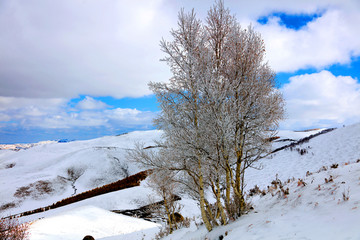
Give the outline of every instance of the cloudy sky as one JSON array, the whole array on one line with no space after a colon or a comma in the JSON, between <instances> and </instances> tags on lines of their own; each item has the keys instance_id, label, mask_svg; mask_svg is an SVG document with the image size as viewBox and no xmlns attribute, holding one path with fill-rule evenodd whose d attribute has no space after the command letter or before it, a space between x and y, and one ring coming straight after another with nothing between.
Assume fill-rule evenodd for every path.
<instances>
[{"instance_id":1,"label":"cloudy sky","mask_svg":"<svg viewBox=\"0 0 360 240\"><path fill-rule=\"evenodd\" d=\"M178 11L182 8L189 12L193 7L201 19L214 1L196 0L65 0L59 1L37 0L1 0L0 8L0 143L31 142L52 139L85 139L137 130L153 129L152 120L158 110L155 98L146 86L149 81L166 81L171 75L165 63L158 61L165 55L160 51L159 42L163 38L170 40L169 30L176 27ZM250 24L261 34L265 41L269 64L276 71L280 89L286 99L287 119L281 123L281 128L299 130L308 128L340 126L360 121L360 1L356 0L291 0L225 0L225 4L245 28Z\"/></svg>"}]
</instances>

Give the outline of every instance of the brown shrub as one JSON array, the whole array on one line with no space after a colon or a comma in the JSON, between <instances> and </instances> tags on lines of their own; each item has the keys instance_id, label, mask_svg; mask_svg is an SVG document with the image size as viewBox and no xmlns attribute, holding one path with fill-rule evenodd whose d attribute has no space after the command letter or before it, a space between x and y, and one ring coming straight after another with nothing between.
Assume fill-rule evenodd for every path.
<instances>
[{"instance_id":1,"label":"brown shrub","mask_svg":"<svg viewBox=\"0 0 360 240\"><path fill-rule=\"evenodd\" d=\"M9 163L11 164L8 164L4 167L7 169L12 168L17 164L13 163Z\"/></svg>"},{"instance_id":2,"label":"brown shrub","mask_svg":"<svg viewBox=\"0 0 360 240\"><path fill-rule=\"evenodd\" d=\"M44 181L40 180L35 183L35 188L39 194L49 194L53 192L55 190L52 187L52 183L48 181Z\"/></svg>"},{"instance_id":3,"label":"brown shrub","mask_svg":"<svg viewBox=\"0 0 360 240\"><path fill-rule=\"evenodd\" d=\"M21 187L17 189L14 195L16 197L21 198L25 197L30 196L30 195L32 192L32 190L30 190L31 186L30 184L29 186L27 186Z\"/></svg>"},{"instance_id":4,"label":"brown shrub","mask_svg":"<svg viewBox=\"0 0 360 240\"><path fill-rule=\"evenodd\" d=\"M13 203L7 203L0 206L0 210L2 211L7 209L16 207L16 204L12 202Z\"/></svg>"},{"instance_id":5,"label":"brown shrub","mask_svg":"<svg viewBox=\"0 0 360 240\"><path fill-rule=\"evenodd\" d=\"M27 186L24 186L17 189L14 195L15 197L20 198L24 198L30 196L35 199L37 199L41 196L46 194L50 194L54 192L55 191L52 187L52 183L50 181L46 181L40 180L39 181L32 183Z\"/></svg>"},{"instance_id":6,"label":"brown shrub","mask_svg":"<svg viewBox=\"0 0 360 240\"><path fill-rule=\"evenodd\" d=\"M329 178L330 179L325 178L325 183L333 182L333 178L331 174Z\"/></svg>"},{"instance_id":7,"label":"brown shrub","mask_svg":"<svg viewBox=\"0 0 360 240\"><path fill-rule=\"evenodd\" d=\"M304 179L298 179L298 184L296 185L300 187L301 185L302 187L306 186L306 183L302 180Z\"/></svg>"},{"instance_id":8,"label":"brown shrub","mask_svg":"<svg viewBox=\"0 0 360 240\"><path fill-rule=\"evenodd\" d=\"M171 216L171 221L178 223L183 222L184 220L184 218L180 213L176 212L172 215Z\"/></svg>"},{"instance_id":9,"label":"brown shrub","mask_svg":"<svg viewBox=\"0 0 360 240\"><path fill-rule=\"evenodd\" d=\"M24 240L28 239L29 235L28 230L29 226L30 225L26 223L22 224L19 223L17 218L7 218L3 219L0 219L0 239L3 240Z\"/></svg>"},{"instance_id":10,"label":"brown shrub","mask_svg":"<svg viewBox=\"0 0 360 240\"><path fill-rule=\"evenodd\" d=\"M338 164L333 164L332 163L331 168L336 169L338 166Z\"/></svg>"}]
</instances>

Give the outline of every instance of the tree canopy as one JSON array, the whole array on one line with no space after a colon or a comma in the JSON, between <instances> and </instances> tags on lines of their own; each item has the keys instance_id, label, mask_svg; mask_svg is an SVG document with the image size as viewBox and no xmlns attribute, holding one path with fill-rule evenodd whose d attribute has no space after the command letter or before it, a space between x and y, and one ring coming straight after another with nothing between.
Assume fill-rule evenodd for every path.
<instances>
[{"instance_id":1,"label":"tree canopy","mask_svg":"<svg viewBox=\"0 0 360 240\"><path fill-rule=\"evenodd\" d=\"M163 131L162 149L155 151L147 151L137 147L132 156L146 166L161 170L174 172L174 179L180 183L189 195L198 200L203 221L210 232L215 225L225 224L231 219L238 217L247 209L244 197L244 171L269 152L269 138L273 136L284 113L284 101L281 94L275 87L275 73L264 60L265 54L264 39L250 26L244 30L220 0L210 9L204 22L198 19L194 11L187 13L181 10L178 17L178 25L176 29L171 30L172 41L161 40L161 49L166 55L163 60L170 66L172 76L168 83L152 82L148 85L156 96L162 110L155 120L156 126ZM215 202L209 202L205 195L206 188L213 193Z\"/></svg>"}]
</instances>

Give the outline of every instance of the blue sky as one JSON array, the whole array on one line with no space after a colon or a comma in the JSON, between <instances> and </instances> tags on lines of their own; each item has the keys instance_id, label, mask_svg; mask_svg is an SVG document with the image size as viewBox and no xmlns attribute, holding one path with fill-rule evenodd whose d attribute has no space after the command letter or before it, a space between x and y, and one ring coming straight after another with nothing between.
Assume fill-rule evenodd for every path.
<instances>
[{"instance_id":1,"label":"blue sky","mask_svg":"<svg viewBox=\"0 0 360 240\"><path fill-rule=\"evenodd\" d=\"M214 1L202 0L141 0L137 1L119 0L90 1L70 0L51 2L44 0L5 0L0 2L0 30L2 34L0 40L0 143L17 143L61 139L78 140L120 134L128 131L153 129L152 120L159 110L156 100L147 87L148 81L167 81L171 75L166 63L158 61L164 56L159 47L161 37L170 40L169 30L176 27L177 13L183 6L188 12L193 8L202 19ZM226 4L244 28L250 24L261 34L265 41L267 62L277 72L278 86L286 101L287 118L280 124L280 128L298 130L307 128L340 126L360 122L360 27L360 4L358 0L340 1L323 0L315 1L306 0L298 1L263 0L249 1L224 0Z\"/></svg>"}]
</instances>

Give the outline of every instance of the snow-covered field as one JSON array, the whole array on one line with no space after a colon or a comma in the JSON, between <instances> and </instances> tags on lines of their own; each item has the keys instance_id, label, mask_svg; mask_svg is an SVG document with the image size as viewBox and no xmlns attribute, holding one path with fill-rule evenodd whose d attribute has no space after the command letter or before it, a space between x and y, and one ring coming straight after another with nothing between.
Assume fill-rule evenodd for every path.
<instances>
[{"instance_id":1,"label":"snow-covered field","mask_svg":"<svg viewBox=\"0 0 360 240\"><path fill-rule=\"evenodd\" d=\"M257 185L263 190L271 185L271 181L277 178L283 182L292 179L284 188L289 188L290 194L285 197L273 190L273 194L262 196L257 195L249 199L255 209L229 225L217 228L208 234L202 225L198 229L194 224L189 228L182 229L167 237L167 239L217 239L222 235L227 239L324 239L360 239L360 230L358 226L360 215L360 163L355 163L360 157L360 124L355 124L316 137L307 142L293 148L276 152L258 163L262 170L249 169L246 174L247 190ZM153 141L161 138L161 131L143 131L119 136L107 137L86 141L77 141L66 143L57 143L53 142L18 151L0 150L0 217L46 206L69 196L118 180L143 170L126 159L126 149L132 148L135 142L142 142L153 146ZM30 227L30 240L50 239L81 239L86 235L91 235L98 239L152 239L159 230L159 225L144 220L113 213L108 210L133 209L145 204L153 194L143 181L141 186L110 193L88 199L60 208L22 218L22 221L33 221ZM184 207L181 213L185 216L191 217L199 214L195 202L183 196L181 203ZM280 138L297 140L320 130L306 132L279 132ZM305 186L297 184L299 178L306 182ZM339 164L338 168L329 168L334 163ZM331 174L333 180L326 184L325 179L329 179ZM300 149L305 149L307 153L300 155ZM324 166L328 167L327 171L318 171Z\"/></svg>"},{"instance_id":2,"label":"snow-covered field","mask_svg":"<svg viewBox=\"0 0 360 240\"><path fill-rule=\"evenodd\" d=\"M15 151L5 150L0 150L0 187L1 191L0 202L0 208L5 204L12 203L16 203L16 207L1 212L0 215L9 214L13 214L49 205L67 197L73 196L74 192L79 193L119 180L142 170L135 165L127 161L126 156L126 150L132 147L134 143L140 141L152 144L152 139L159 139L161 135L159 131L148 131L144 132L134 132L120 136L106 137L85 141L80 141L65 143L52 143L33 147L26 150Z\"/></svg>"}]
</instances>

